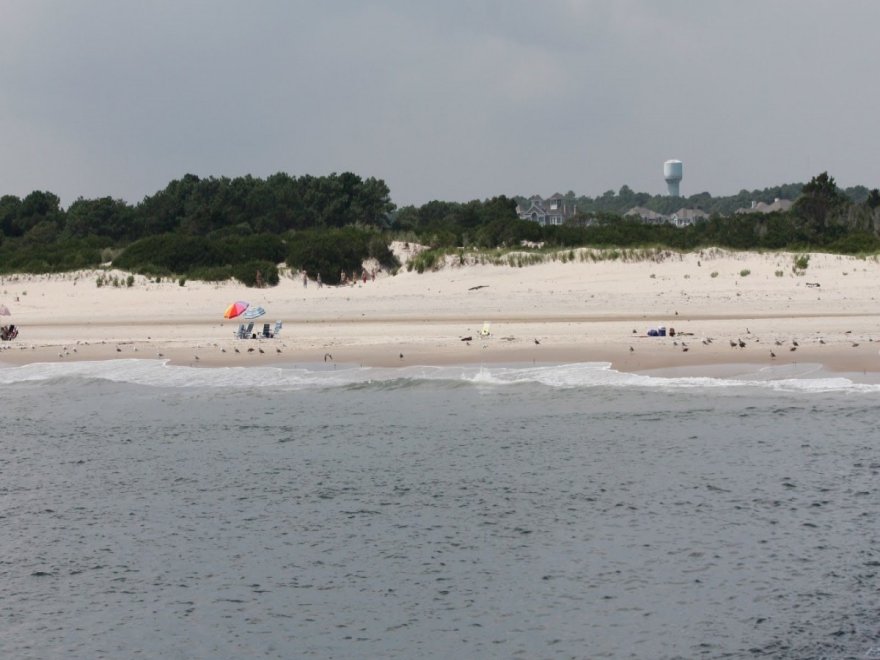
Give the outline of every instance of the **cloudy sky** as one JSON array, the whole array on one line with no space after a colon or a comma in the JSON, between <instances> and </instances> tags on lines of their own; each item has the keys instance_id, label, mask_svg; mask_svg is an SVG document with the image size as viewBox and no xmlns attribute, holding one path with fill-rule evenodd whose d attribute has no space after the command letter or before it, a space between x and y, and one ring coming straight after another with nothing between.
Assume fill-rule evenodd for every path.
<instances>
[{"instance_id":1,"label":"cloudy sky","mask_svg":"<svg viewBox=\"0 0 880 660\"><path fill-rule=\"evenodd\" d=\"M718 195L801 180L827 169L841 185L880 186L880 3L873 0L394 0L2 0L0 18L0 194L24 195L36 189L57 193L66 207L78 197L112 196L134 203L187 173L208 176L268 175L282 170L295 176L349 171L386 180L397 205L569 191L594 196L626 184L638 191L663 192L662 162L670 157L684 160L683 195L706 191Z\"/></svg>"}]
</instances>

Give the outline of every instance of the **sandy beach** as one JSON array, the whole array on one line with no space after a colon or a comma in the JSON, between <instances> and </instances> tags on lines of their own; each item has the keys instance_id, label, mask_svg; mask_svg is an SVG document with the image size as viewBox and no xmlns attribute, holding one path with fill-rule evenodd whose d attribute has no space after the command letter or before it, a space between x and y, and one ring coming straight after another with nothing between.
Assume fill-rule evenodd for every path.
<instances>
[{"instance_id":1,"label":"sandy beach","mask_svg":"<svg viewBox=\"0 0 880 660\"><path fill-rule=\"evenodd\" d=\"M352 286L321 287L293 272L274 288L250 289L236 283L153 281L136 274L132 287L126 286L127 273L104 271L112 283L97 287L98 271L42 276L21 275L0 277L0 299L13 313L1 320L21 328L17 340L0 343L0 363L11 365L50 361L160 358L179 365L228 366L287 363L379 366L451 364L483 362L523 363L610 362L615 369L631 371L740 363L759 364L817 363L837 372L880 372L880 308L877 301L880 264L877 260L813 253L806 271L794 273L794 255L786 253L742 253L706 250L689 254L661 251L640 260L594 260L590 252L566 252L563 258L527 266L449 263L435 271L419 274L404 268ZM283 321L282 333L273 339L234 339L240 319L224 320L225 307L238 299L266 308L266 316L256 321L254 332L261 332L263 322ZM649 328L675 328L676 336L648 337ZM490 323L490 337L478 336L485 321ZM397 246L403 261L413 252Z\"/></svg>"}]
</instances>

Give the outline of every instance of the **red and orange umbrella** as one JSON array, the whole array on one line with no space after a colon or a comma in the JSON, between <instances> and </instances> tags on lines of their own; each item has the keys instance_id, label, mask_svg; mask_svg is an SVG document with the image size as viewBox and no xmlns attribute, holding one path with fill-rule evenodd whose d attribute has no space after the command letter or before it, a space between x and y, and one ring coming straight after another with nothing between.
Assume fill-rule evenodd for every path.
<instances>
[{"instance_id":1,"label":"red and orange umbrella","mask_svg":"<svg viewBox=\"0 0 880 660\"><path fill-rule=\"evenodd\" d=\"M237 301L228 306L224 314L224 318L229 319L234 318L240 315L246 311L249 307L249 303L244 301Z\"/></svg>"}]
</instances>

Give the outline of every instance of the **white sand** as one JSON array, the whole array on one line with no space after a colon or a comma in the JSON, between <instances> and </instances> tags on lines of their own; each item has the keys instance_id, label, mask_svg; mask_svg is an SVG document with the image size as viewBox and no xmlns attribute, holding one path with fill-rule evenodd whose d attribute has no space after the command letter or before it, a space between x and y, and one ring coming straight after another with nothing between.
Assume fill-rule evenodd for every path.
<instances>
[{"instance_id":1,"label":"white sand","mask_svg":"<svg viewBox=\"0 0 880 660\"><path fill-rule=\"evenodd\" d=\"M285 277L277 287L252 290L233 282L218 284L168 281L158 284L138 275L132 288L125 287L126 274L115 272L122 285L96 287L97 272L44 276L0 277L0 299L14 314L0 320L21 327L17 341L0 343L0 361L10 364L54 360L164 357L178 364L208 365L322 361L328 352L336 363L375 365L461 363L479 361L532 362L607 361L624 370L740 362L761 363L817 362L841 371L880 371L880 262L814 252L804 275L793 274L793 255L784 253L734 253L712 250L683 255L664 251L655 260L631 261L558 260L531 266L453 265L421 274L401 268L396 276L380 272L375 281L340 287L303 286L301 276ZM232 334L241 320L223 320L224 308L240 298L269 311L254 327L280 319L285 323L280 337L270 340L235 341ZM650 326L671 326L687 337L643 338ZM477 336L484 321L491 321L491 337L484 341ZM746 342L746 348L731 348L729 341Z\"/></svg>"}]
</instances>

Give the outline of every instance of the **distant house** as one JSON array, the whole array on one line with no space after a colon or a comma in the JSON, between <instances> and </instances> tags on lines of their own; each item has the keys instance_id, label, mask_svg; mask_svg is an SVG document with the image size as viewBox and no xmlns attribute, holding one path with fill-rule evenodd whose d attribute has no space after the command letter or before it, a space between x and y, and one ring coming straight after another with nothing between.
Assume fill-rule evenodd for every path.
<instances>
[{"instance_id":1,"label":"distant house","mask_svg":"<svg viewBox=\"0 0 880 660\"><path fill-rule=\"evenodd\" d=\"M667 216L644 207L634 207L625 213L623 217L628 217L632 218L637 217L641 219L644 223L651 224L662 224L668 220Z\"/></svg>"},{"instance_id":2,"label":"distant house","mask_svg":"<svg viewBox=\"0 0 880 660\"><path fill-rule=\"evenodd\" d=\"M657 224L670 223L677 227L685 227L709 218L709 214L699 209L692 209L682 208L668 216L651 210L644 207L635 207L624 213L625 217L637 217L647 224Z\"/></svg>"},{"instance_id":3,"label":"distant house","mask_svg":"<svg viewBox=\"0 0 880 660\"><path fill-rule=\"evenodd\" d=\"M557 193L546 199L536 195L529 198L529 206L525 208L517 207L517 214L520 219L533 221L542 226L551 225L561 225L567 220L576 214L575 200L567 200L562 194Z\"/></svg>"},{"instance_id":4,"label":"distant house","mask_svg":"<svg viewBox=\"0 0 880 660\"><path fill-rule=\"evenodd\" d=\"M737 209L734 213L738 214L761 213L763 214L775 212L787 212L793 206L793 202L785 199L775 198L774 202L768 204L764 202L759 202L753 201L750 207Z\"/></svg>"},{"instance_id":5,"label":"distant house","mask_svg":"<svg viewBox=\"0 0 880 660\"><path fill-rule=\"evenodd\" d=\"M709 214L699 209L690 209L682 208L672 214L669 218L670 222L677 227L684 227L692 225L699 221L709 219Z\"/></svg>"}]
</instances>

